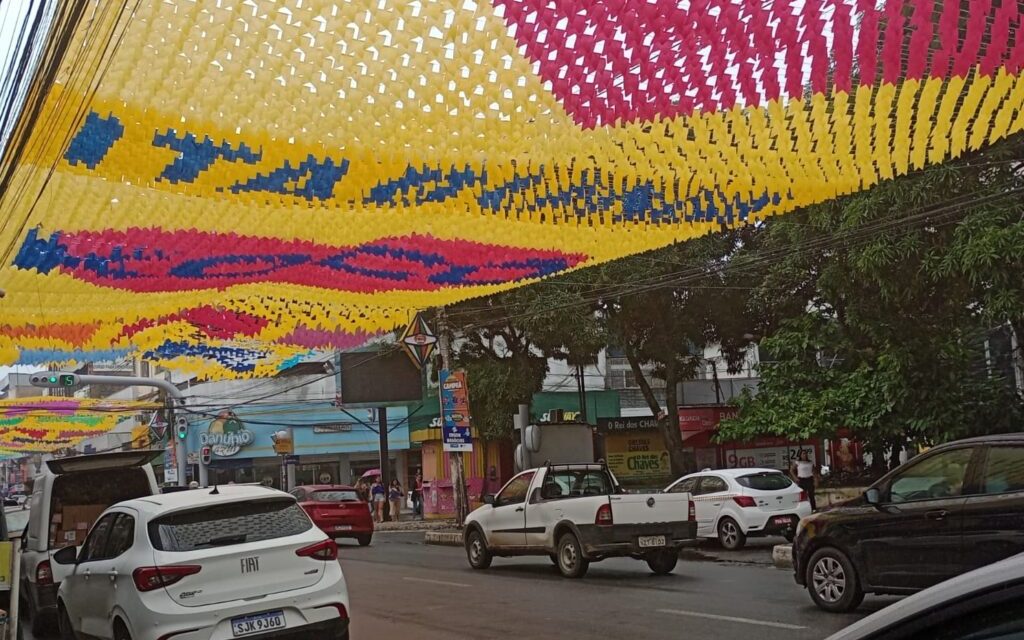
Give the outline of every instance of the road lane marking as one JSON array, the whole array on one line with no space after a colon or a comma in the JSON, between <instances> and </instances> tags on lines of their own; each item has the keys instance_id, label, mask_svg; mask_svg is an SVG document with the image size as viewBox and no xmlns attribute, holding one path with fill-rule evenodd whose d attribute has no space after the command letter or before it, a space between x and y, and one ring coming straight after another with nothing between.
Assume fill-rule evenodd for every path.
<instances>
[{"instance_id":1,"label":"road lane marking","mask_svg":"<svg viewBox=\"0 0 1024 640\"><path fill-rule=\"evenodd\" d=\"M423 578L409 577L403 577L403 580L417 582L432 584L436 585L468 588L472 586L464 583L453 582Z\"/></svg>"},{"instance_id":2,"label":"road lane marking","mask_svg":"<svg viewBox=\"0 0 1024 640\"><path fill-rule=\"evenodd\" d=\"M731 622L762 626L790 630L802 630L808 628L803 626L737 617L719 615L690 611L670 609L658 609L657 612L667 614L692 617Z\"/></svg>"}]
</instances>

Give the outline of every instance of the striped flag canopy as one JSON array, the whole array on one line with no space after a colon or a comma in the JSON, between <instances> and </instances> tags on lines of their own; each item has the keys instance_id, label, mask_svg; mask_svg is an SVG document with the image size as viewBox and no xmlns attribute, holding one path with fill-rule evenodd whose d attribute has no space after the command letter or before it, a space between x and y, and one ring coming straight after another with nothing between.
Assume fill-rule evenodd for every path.
<instances>
[{"instance_id":1,"label":"striped flag canopy","mask_svg":"<svg viewBox=\"0 0 1024 640\"><path fill-rule=\"evenodd\" d=\"M562 272L615 259L828 200L985 146L1024 128L1024 2L983 0L135 0L59 2L23 110L0 165L0 363L69 361L135 355L210 377L272 374L314 348L345 349L410 322L416 310L497 292Z\"/></svg>"}]
</instances>

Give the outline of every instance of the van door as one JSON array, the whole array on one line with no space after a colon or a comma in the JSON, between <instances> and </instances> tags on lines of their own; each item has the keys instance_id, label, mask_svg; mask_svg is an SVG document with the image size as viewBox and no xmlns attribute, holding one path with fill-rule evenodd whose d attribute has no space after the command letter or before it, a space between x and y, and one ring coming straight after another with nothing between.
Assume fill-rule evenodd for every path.
<instances>
[{"instance_id":1,"label":"van door","mask_svg":"<svg viewBox=\"0 0 1024 640\"><path fill-rule=\"evenodd\" d=\"M140 450L78 456L46 461L46 465L54 475L61 475L80 472L97 471L120 468L139 467L149 464L165 453L161 450Z\"/></svg>"}]
</instances>

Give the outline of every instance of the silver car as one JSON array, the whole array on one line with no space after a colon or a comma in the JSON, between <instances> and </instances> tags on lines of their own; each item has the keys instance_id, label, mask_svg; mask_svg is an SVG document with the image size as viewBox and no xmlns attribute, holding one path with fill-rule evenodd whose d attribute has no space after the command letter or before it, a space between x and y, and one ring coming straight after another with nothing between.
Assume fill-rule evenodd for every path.
<instances>
[{"instance_id":1,"label":"silver car","mask_svg":"<svg viewBox=\"0 0 1024 640\"><path fill-rule=\"evenodd\" d=\"M1024 553L948 580L896 603L870 616L831 636L828 640L1017 640L1024 638Z\"/></svg>"}]
</instances>

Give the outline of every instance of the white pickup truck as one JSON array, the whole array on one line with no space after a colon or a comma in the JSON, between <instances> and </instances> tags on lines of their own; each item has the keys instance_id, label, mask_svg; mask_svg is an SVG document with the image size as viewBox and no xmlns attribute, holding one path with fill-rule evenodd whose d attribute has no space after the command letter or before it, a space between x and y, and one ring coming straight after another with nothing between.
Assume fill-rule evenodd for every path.
<instances>
[{"instance_id":1,"label":"white pickup truck","mask_svg":"<svg viewBox=\"0 0 1024 640\"><path fill-rule=\"evenodd\" d=\"M475 569L488 569L494 556L548 555L565 577L578 578L586 574L590 563L610 557L631 557L644 560L655 574L668 574L676 567L680 547L695 540L697 526L694 503L688 493L623 494L614 476L604 464L568 464L547 466L524 471L510 480L496 496L484 496L485 504L470 514L465 521L465 543L469 564Z\"/></svg>"}]
</instances>

